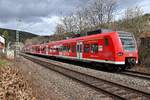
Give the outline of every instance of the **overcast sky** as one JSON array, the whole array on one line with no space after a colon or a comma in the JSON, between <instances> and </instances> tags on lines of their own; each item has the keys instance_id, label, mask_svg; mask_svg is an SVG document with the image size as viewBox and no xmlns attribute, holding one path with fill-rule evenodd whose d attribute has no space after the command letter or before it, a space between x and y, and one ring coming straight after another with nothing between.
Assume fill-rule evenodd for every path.
<instances>
[{"instance_id":1,"label":"overcast sky","mask_svg":"<svg viewBox=\"0 0 150 100\"><path fill-rule=\"evenodd\" d=\"M0 26L1 28L18 29L22 30L40 35L50 35L54 33L56 24L59 22L60 15L61 16L63 16L68 15L77 8L80 7L84 6L88 1L89 0L0 0ZM119 0L118 4L118 8L121 11L126 8L131 7L137 5L141 6L144 10L145 13L150 13L150 0Z\"/></svg>"}]
</instances>

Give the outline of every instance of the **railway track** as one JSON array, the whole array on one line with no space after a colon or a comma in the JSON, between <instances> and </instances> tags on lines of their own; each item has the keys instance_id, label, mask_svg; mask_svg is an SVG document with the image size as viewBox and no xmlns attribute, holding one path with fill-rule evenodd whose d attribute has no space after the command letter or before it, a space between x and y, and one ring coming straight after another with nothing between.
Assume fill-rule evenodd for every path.
<instances>
[{"instance_id":1,"label":"railway track","mask_svg":"<svg viewBox=\"0 0 150 100\"><path fill-rule=\"evenodd\" d=\"M60 73L66 76L79 81L90 86L91 87L92 87L99 91L103 92L108 95L115 98L115 99L126 100L134 100L132 99L137 100L137 99L140 100L149 100L150 98L150 92L145 92L147 91L138 90L130 87L124 86L126 85L121 85L118 83L116 83L102 79L98 78L94 76L89 75L84 73L63 67L64 65L64 64L59 62L46 59L33 56L24 54L20 54L25 58L37 63L50 69Z\"/></svg>"},{"instance_id":2,"label":"railway track","mask_svg":"<svg viewBox=\"0 0 150 100\"><path fill-rule=\"evenodd\" d=\"M121 74L122 74L133 77L143 79L150 80L150 74L146 73L139 72L135 71L126 70L125 72L121 72Z\"/></svg>"}]
</instances>

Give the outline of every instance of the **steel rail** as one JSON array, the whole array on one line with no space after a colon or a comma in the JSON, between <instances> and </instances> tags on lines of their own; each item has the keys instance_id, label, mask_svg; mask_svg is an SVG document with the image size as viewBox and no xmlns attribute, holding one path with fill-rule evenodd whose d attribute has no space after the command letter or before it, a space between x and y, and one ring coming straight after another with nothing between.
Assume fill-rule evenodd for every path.
<instances>
[{"instance_id":1,"label":"steel rail","mask_svg":"<svg viewBox=\"0 0 150 100\"><path fill-rule=\"evenodd\" d=\"M126 70L126 71L119 73L122 74L133 77L142 79L149 80L150 82L150 74L146 73L139 72Z\"/></svg>"}]
</instances>

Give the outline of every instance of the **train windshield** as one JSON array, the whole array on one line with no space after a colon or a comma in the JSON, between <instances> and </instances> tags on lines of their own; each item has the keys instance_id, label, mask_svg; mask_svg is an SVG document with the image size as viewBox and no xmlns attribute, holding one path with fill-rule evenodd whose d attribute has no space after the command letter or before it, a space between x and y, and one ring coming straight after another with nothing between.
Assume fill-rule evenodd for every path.
<instances>
[{"instance_id":1,"label":"train windshield","mask_svg":"<svg viewBox=\"0 0 150 100\"><path fill-rule=\"evenodd\" d=\"M123 46L124 50L129 51L135 51L136 49L136 45L134 37L131 33L123 32L119 32L119 35Z\"/></svg>"}]
</instances>

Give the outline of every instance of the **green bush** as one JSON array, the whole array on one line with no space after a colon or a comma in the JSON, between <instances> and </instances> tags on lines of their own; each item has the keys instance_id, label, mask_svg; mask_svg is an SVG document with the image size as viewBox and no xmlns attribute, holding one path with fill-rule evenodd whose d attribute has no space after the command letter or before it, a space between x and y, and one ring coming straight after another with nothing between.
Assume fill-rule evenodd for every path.
<instances>
[{"instance_id":1,"label":"green bush","mask_svg":"<svg viewBox=\"0 0 150 100\"><path fill-rule=\"evenodd\" d=\"M142 47L140 47L139 50L139 58L140 64L146 66L150 66L150 48Z\"/></svg>"},{"instance_id":2,"label":"green bush","mask_svg":"<svg viewBox=\"0 0 150 100\"><path fill-rule=\"evenodd\" d=\"M5 65L6 64L6 60L4 59L6 59L6 55L4 53L0 53L0 67Z\"/></svg>"},{"instance_id":3,"label":"green bush","mask_svg":"<svg viewBox=\"0 0 150 100\"><path fill-rule=\"evenodd\" d=\"M6 61L2 59L0 59L0 67L5 65L6 63Z\"/></svg>"}]
</instances>

